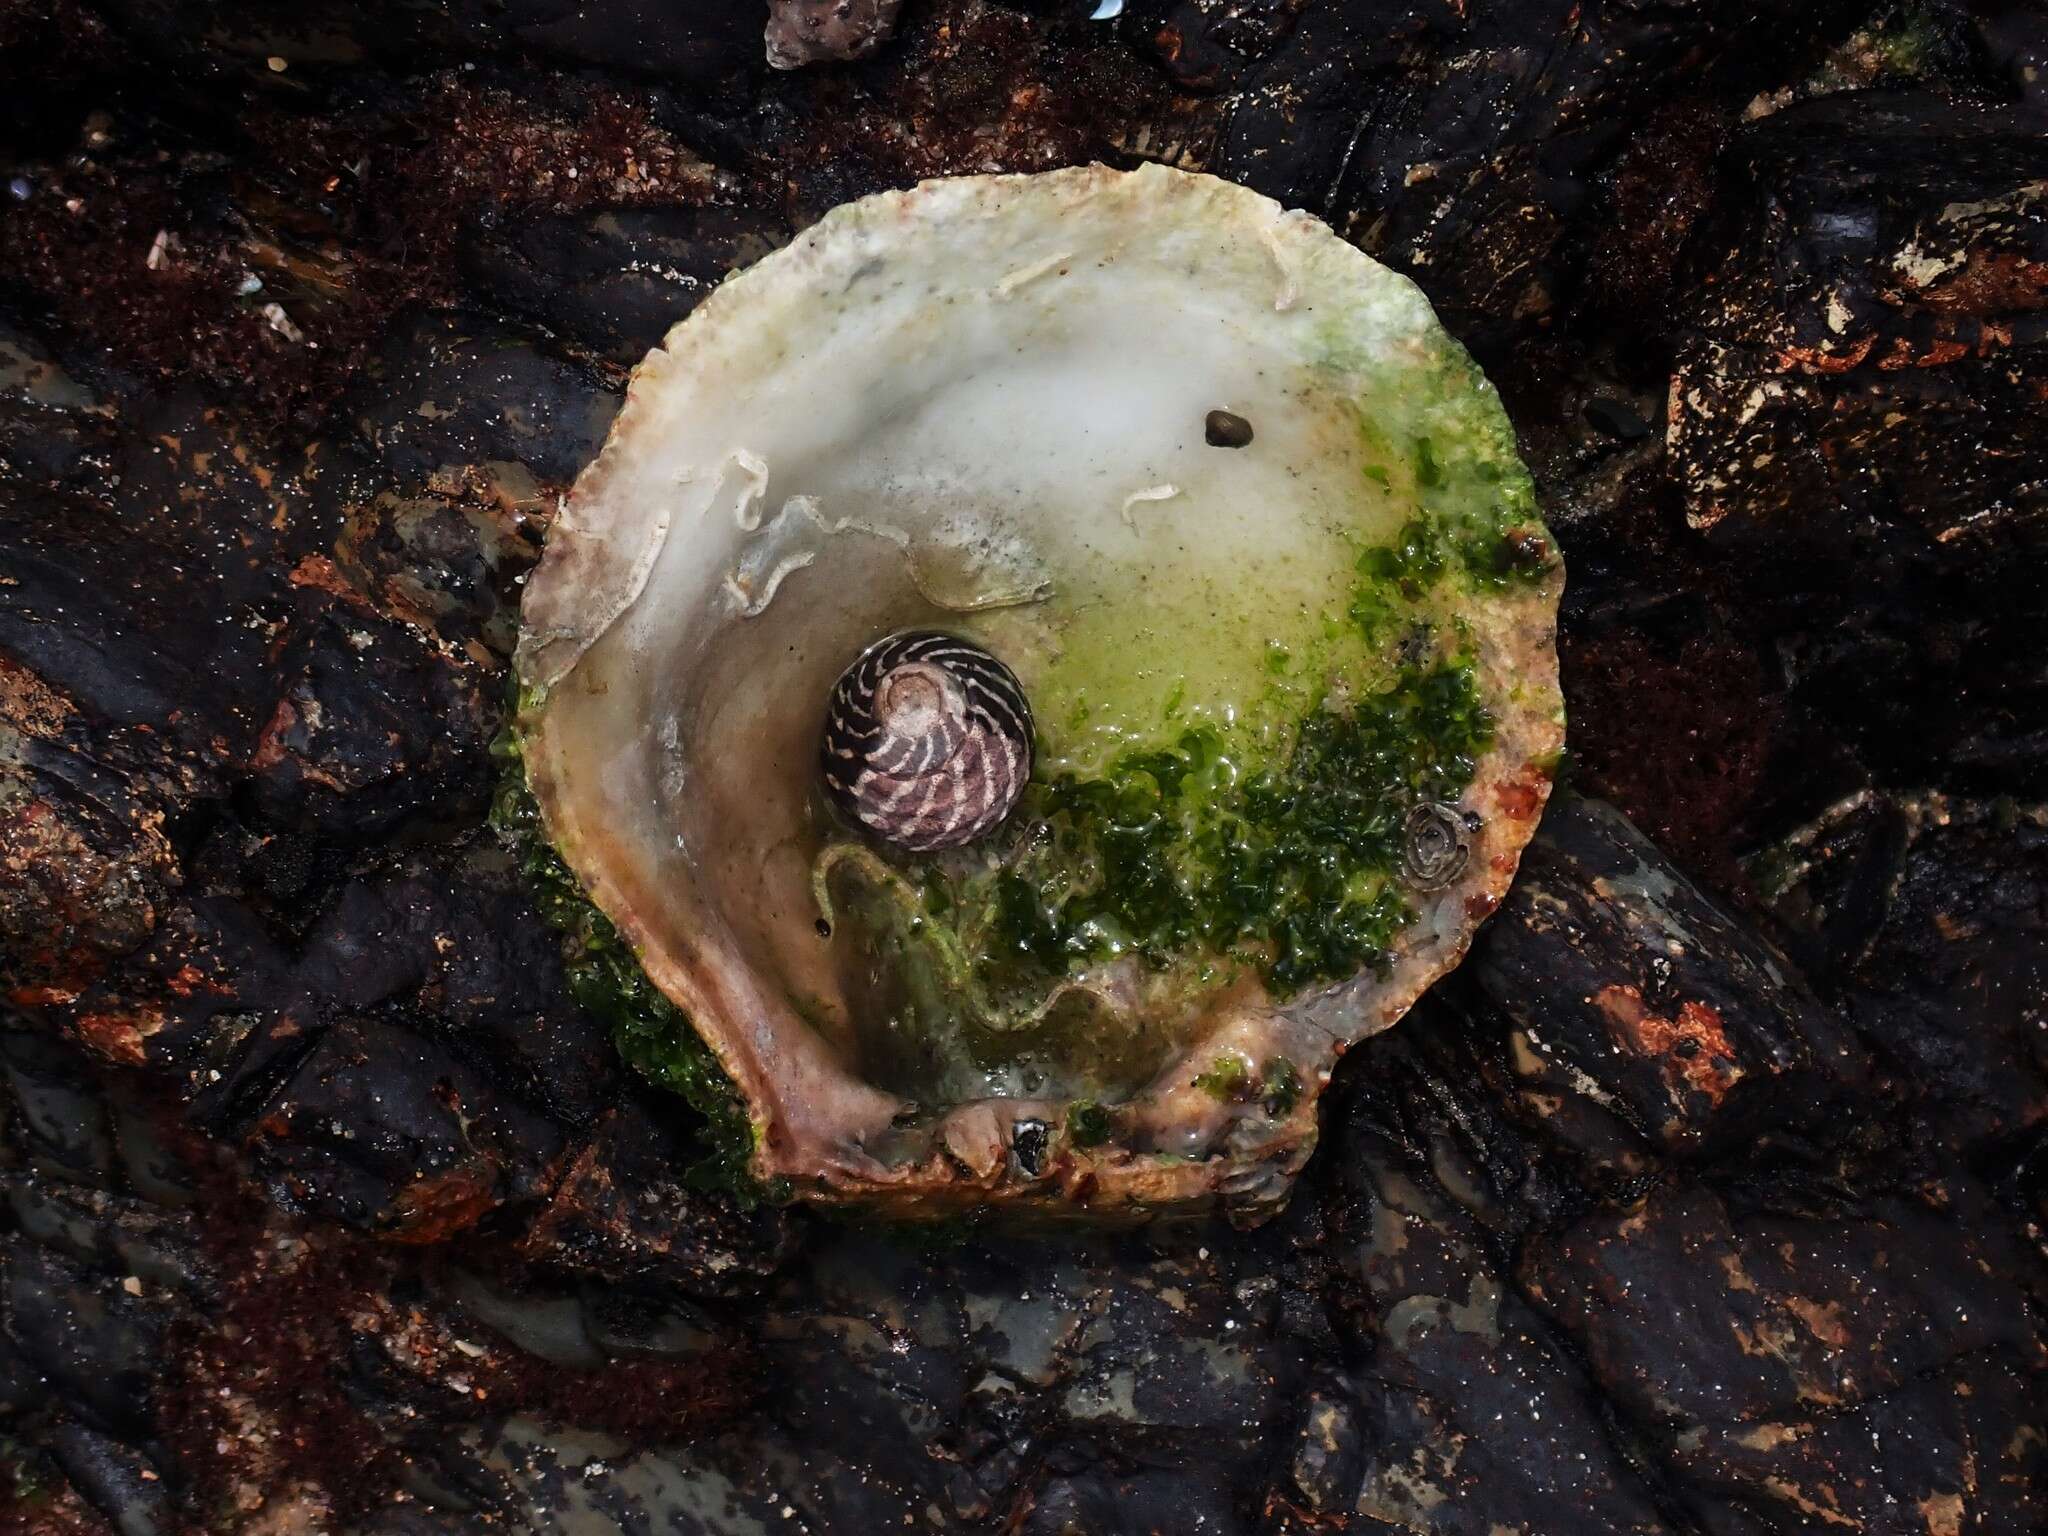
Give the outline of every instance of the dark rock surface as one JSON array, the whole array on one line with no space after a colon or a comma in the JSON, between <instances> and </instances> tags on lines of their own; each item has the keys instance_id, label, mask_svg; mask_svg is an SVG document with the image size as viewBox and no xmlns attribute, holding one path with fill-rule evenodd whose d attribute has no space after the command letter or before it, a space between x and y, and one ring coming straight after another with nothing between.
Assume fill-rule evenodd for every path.
<instances>
[{"instance_id":1,"label":"dark rock surface","mask_svg":"<svg viewBox=\"0 0 2048 1536\"><path fill-rule=\"evenodd\" d=\"M2044 17L2033 7L1198 0L913 0L865 60L770 73L761 3L203 5L186 0L0 7L0 1530L34 1533L1061 1532L2016 1536L2048 1527L2048 1247L2048 583ZM1468 965L1345 1065L1293 1205L1260 1231L902 1232L730 1204L687 1187L693 1112L630 1075L566 986L558 945L485 818L518 597L560 493L604 437L630 364L720 278L843 198L929 174L1150 157L1217 170L1313 210L1419 282L1501 385L1572 572L1562 638L1575 775Z\"/></svg>"}]
</instances>

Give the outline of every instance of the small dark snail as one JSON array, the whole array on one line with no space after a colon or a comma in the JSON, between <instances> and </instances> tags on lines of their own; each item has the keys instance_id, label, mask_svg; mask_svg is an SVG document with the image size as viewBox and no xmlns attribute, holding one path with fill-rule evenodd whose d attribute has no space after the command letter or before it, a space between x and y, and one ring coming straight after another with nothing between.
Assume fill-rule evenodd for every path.
<instances>
[{"instance_id":1,"label":"small dark snail","mask_svg":"<svg viewBox=\"0 0 2048 1536\"><path fill-rule=\"evenodd\" d=\"M1412 807L1405 820L1401 869L1409 883L1421 890L1435 890L1449 885L1462 873L1468 860L1470 828L1465 817L1456 807L1436 802L1424 802Z\"/></svg>"},{"instance_id":2,"label":"small dark snail","mask_svg":"<svg viewBox=\"0 0 2048 1536\"><path fill-rule=\"evenodd\" d=\"M1245 417L1226 410L1210 410L1205 417L1205 440L1209 446L1237 449L1249 445L1254 437L1253 427Z\"/></svg>"},{"instance_id":3,"label":"small dark snail","mask_svg":"<svg viewBox=\"0 0 2048 1536\"><path fill-rule=\"evenodd\" d=\"M830 697L821 752L824 787L838 811L882 838L909 851L925 852L960 846L995 828L1014 807L1031 773L1033 721L1020 685L1008 667L977 645L942 632L914 631L890 636L868 647L842 674Z\"/></svg>"}]
</instances>

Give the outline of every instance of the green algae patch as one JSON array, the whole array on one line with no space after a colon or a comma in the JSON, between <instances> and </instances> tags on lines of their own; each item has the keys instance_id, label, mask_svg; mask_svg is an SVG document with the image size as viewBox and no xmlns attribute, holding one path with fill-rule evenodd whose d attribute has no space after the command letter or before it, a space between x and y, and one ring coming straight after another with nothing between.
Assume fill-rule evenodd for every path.
<instances>
[{"instance_id":1,"label":"green algae patch","mask_svg":"<svg viewBox=\"0 0 2048 1536\"><path fill-rule=\"evenodd\" d=\"M1227 1101L1248 1097L1251 1080L1251 1072L1242 1059L1235 1056L1222 1056L1217 1058L1208 1069L1193 1078L1193 1086L1219 1100Z\"/></svg>"},{"instance_id":2,"label":"green algae patch","mask_svg":"<svg viewBox=\"0 0 2048 1536\"><path fill-rule=\"evenodd\" d=\"M1109 1111L1097 1101L1083 1098L1070 1104L1066 1116L1066 1129L1069 1142L1076 1148L1091 1149L1107 1142L1112 1134L1113 1126Z\"/></svg>"},{"instance_id":3,"label":"green algae patch","mask_svg":"<svg viewBox=\"0 0 2048 1536\"><path fill-rule=\"evenodd\" d=\"M727 1195L746 1209L784 1193L763 1187L748 1171L756 1134L737 1089L679 1007L653 985L612 922L588 900L578 882L547 839L514 734L508 729L492 745L503 769L490 812L490 825L511 853L543 919L560 935L565 976L573 999L606 1026L623 1060L649 1081L679 1096L701 1119L696 1132L702 1151L682 1172L689 1187Z\"/></svg>"},{"instance_id":4,"label":"green algae patch","mask_svg":"<svg viewBox=\"0 0 2048 1536\"><path fill-rule=\"evenodd\" d=\"M1406 809L1418 800L1453 796L1468 784L1492 731L1468 662L1401 666L1388 686L1339 708L1319 703L1299 724L1293 748L1280 764L1241 776L1222 735L1208 728L1188 730L1167 745L1129 752L1099 776L1064 775L1030 789L1024 807L1033 832L994 881L994 920L986 929L985 964L994 969L1026 967L1050 976L1131 952L1162 968L1192 950L1254 966L1283 998L1317 982L1332 982L1378 964L1411 914L1396 881ZM942 888L946 910L974 906L970 890Z\"/></svg>"},{"instance_id":5,"label":"green algae patch","mask_svg":"<svg viewBox=\"0 0 2048 1536\"><path fill-rule=\"evenodd\" d=\"M1284 1118L1299 1101L1304 1087L1298 1067L1285 1056L1269 1056L1255 1070L1239 1055L1218 1055L1207 1069L1192 1078L1192 1086L1222 1103L1257 1102L1269 1117Z\"/></svg>"},{"instance_id":6,"label":"green algae patch","mask_svg":"<svg viewBox=\"0 0 2048 1536\"><path fill-rule=\"evenodd\" d=\"M1285 1057L1272 1057L1264 1063L1261 1070L1263 1103L1267 1113L1275 1118L1282 1118L1289 1114L1300 1100L1304 1087L1300 1073L1294 1062Z\"/></svg>"}]
</instances>

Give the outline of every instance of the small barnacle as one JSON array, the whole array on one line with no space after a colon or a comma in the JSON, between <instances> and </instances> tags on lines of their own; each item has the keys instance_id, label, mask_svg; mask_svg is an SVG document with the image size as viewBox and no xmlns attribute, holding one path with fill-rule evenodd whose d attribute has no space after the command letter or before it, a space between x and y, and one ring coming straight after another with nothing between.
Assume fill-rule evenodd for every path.
<instances>
[{"instance_id":1,"label":"small barnacle","mask_svg":"<svg viewBox=\"0 0 2048 1536\"><path fill-rule=\"evenodd\" d=\"M1454 806L1426 801L1411 808L1403 823L1402 872L1410 884L1423 891L1439 890L1458 879L1469 859L1471 829L1464 814Z\"/></svg>"}]
</instances>

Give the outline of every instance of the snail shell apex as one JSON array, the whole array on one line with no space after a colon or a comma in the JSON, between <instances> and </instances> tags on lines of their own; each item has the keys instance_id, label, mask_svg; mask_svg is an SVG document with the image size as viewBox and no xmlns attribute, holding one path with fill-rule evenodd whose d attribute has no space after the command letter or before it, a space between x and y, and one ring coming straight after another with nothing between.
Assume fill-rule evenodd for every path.
<instances>
[{"instance_id":1,"label":"snail shell apex","mask_svg":"<svg viewBox=\"0 0 2048 1536\"><path fill-rule=\"evenodd\" d=\"M1013 809L1031 774L1034 724L1016 676L1002 662L974 643L936 631L911 631L888 637L868 647L841 675L830 696L820 753L826 796L840 813L890 843L915 853L963 846L995 828Z\"/></svg>"}]
</instances>

